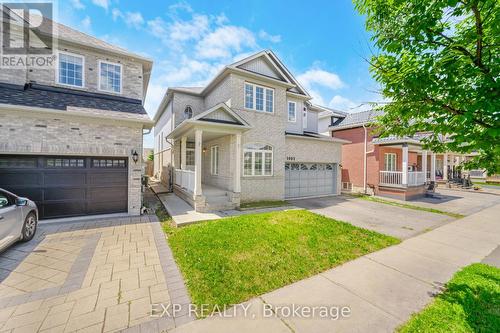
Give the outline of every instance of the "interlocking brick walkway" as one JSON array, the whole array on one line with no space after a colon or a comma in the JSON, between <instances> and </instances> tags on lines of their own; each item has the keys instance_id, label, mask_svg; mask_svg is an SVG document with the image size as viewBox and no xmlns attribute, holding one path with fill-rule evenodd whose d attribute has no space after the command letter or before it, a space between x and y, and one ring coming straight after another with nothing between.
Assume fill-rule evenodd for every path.
<instances>
[{"instance_id":1,"label":"interlocking brick walkway","mask_svg":"<svg viewBox=\"0 0 500 333\"><path fill-rule=\"evenodd\" d=\"M191 302L180 274L155 215L138 217L102 219L92 221L45 224L40 224L36 236L31 242L16 244L0 255L0 332L71 332L75 331L106 332L122 330L156 332L173 328L194 319L188 316L187 306ZM156 318L151 316L151 306L156 303L168 304L173 303L184 305L182 310L171 316Z\"/></svg>"}]
</instances>

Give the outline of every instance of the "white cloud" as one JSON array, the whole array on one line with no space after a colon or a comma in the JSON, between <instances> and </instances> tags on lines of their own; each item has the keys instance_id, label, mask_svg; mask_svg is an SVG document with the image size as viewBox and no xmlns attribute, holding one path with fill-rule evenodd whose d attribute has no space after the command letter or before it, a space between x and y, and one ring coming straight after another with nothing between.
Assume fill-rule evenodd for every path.
<instances>
[{"instance_id":1,"label":"white cloud","mask_svg":"<svg viewBox=\"0 0 500 333\"><path fill-rule=\"evenodd\" d=\"M123 14L122 13L119 9L115 8L113 8L112 11L112 17L113 21L115 21L119 18L123 18Z\"/></svg>"},{"instance_id":2,"label":"white cloud","mask_svg":"<svg viewBox=\"0 0 500 333\"><path fill-rule=\"evenodd\" d=\"M205 36L196 46L197 56L201 58L215 59L218 58L229 58L235 52L240 52L245 48L255 48L257 44L254 34L249 30L243 27L233 26L222 26Z\"/></svg>"},{"instance_id":3,"label":"white cloud","mask_svg":"<svg viewBox=\"0 0 500 333\"><path fill-rule=\"evenodd\" d=\"M320 69L311 69L297 76L298 81L307 89L312 89L310 88L316 85L321 86L329 89L334 90L344 87L345 85L337 74Z\"/></svg>"},{"instance_id":4,"label":"white cloud","mask_svg":"<svg viewBox=\"0 0 500 333\"><path fill-rule=\"evenodd\" d=\"M144 20L142 16L141 13L137 12L127 12L124 19L126 24L135 28L138 29L143 26Z\"/></svg>"},{"instance_id":5,"label":"white cloud","mask_svg":"<svg viewBox=\"0 0 500 333\"><path fill-rule=\"evenodd\" d=\"M170 39L174 41L185 41L193 39L198 39L209 30L209 18L205 15L196 15L196 13L190 21L176 21L168 27Z\"/></svg>"},{"instance_id":6,"label":"white cloud","mask_svg":"<svg viewBox=\"0 0 500 333\"><path fill-rule=\"evenodd\" d=\"M85 8L85 5L79 0L71 0L71 5L72 3L73 8L80 10Z\"/></svg>"},{"instance_id":7,"label":"white cloud","mask_svg":"<svg viewBox=\"0 0 500 333\"><path fill-rule=\"evenodd\" d=\"M229 20L225 14L223 12L215 17L215 23L218 25L222 25L229 22Z\"/></svg>"},{"instance_id":8,"label":"white cloud","mask_svg":"<svg viewBox=\"0 0 500 333\"><path fill-rule=\"evenodd\" d=\"M329 107L336 109L347 111L351 109L353 109L359 106L359 103L355 103L355 102L349 99L339 95L335 95L330 101L329 103Z\"/></svg>"},{"instance_id":9,"label":"white cloud","mask_svg":"<svg viewBox=\"0 0 500 333\"><path fill-rule=\"evenodd\" d=\"M279 35L272 35L263 30L260 30L259 32L259 36L262 40L269 41L273 43L277 43L281 42L281 36Z\"/></svg>"},{"instance_id":10,"label":"white cloud","mask_svg":"<svg viewBox=\"0 0 500 333\"><path fill-rule=\"evenodd\" d=\"M161 18L160 17L156 17L156 18L147 22L147 25L151 34L161 39L164 39L167 34L167 25L165 21Z\"/></svg>"},{"instance_id":11,"label":"white cloud","mask_svg":"<svg viewBox=\"0 0 500 333\"><path fill-rule=\"evenodd\" d=\"M109 6L109 0L92 0L92 3L107 10L108 10Z\"/></svg>"},{"instance_id":12,"label":"white cloud","mask_svg":"<svg viewBox=\"0 0 500 333\"><path fill-rule=\"evenodd\" d=\"M90 30L91 26L91 20L89 16L88 15L80 22L82 27L86 30Z\"/></svg>"}]
</instances>

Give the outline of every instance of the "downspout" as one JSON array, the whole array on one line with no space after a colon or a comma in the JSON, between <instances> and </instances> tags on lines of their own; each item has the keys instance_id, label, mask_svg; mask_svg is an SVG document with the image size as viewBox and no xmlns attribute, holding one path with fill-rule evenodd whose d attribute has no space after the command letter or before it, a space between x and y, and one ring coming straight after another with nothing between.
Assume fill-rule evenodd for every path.
<instances>
[{"instance_id":1,"label":"downspout","mask_svg":"<svg viewBox=\"0 0 500 333\"><path fill-rule=\"evenodd\" d=\"M367 129L364 123L363 122L364 136L364 146L363 165L363 186L364 194L368 193L367 192Z\"/></svg>"}]
</instances>

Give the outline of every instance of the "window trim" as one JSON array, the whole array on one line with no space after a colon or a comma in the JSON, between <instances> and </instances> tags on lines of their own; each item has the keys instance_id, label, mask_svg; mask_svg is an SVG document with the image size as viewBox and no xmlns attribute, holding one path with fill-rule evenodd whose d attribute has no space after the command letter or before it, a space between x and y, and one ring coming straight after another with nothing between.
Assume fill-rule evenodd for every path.
<instances>
[{"instance_id":1,"label":"window trim","mask_svg":"<svg viewBox=\"0 0 500 333\"><path fill-rule=\"evenodd\" d=\"M215 145L211 147L210 159L211 167L210 166L211 175L217 176L218 174L219 176L219 146ZM215 165L214 163L215 161Z\"/></svg>"},{"instance_id":2,"label":"window trim","mask_svg":"<svg viewBox=\"0 0 500 333\"><path fill-rule=\"evenodd\" d=\"M98 69L99 67L98 74L98 90L102 92L117 94L122 94L123 88L123 64L105 60L98 59ZM113 91L115 90L110 90L102 89L101 86L101 65L102 63L112 65L119 66L120 70L120 87L119 92Z\"/></svg>"},{"instance_id":3,"label":"window trim","mask_svg":"<svg viewBox=\"0 0 500 333\"><path fill-rule=\"evenodd\" d=\"M242 165L242 169L243 167L242 173L243 177L270 177L274 176L274 146L270 144L266 143L258 142L250 142L244 145L255 144L260 144L271 147L271 150L243 148L243 152L242 157L243 158ZM255 174L255 152L262 152L262 174ZM245 153L251 153L251 160L252 170L251 168L252 173L249 175L245 174ZM265 157L266 153L271 153L271 174L265 174Z\"/></svg>"},{"instance_id":4,"label":"window trim","mask_svg":"<svg viewBox=\"0 0 500 333\"><path fill-rule=\"evenodd\" d=\"M55 81L58 85L75 88L81 89L85 89L86 85L85 84L85 78L86 80L85 71L86 67L85 66L85 56L78 54L70 52L64 51L58 51L57 54L57 61L55 75L56 79ZM82 59L82 86L74 85L69 84L60 82L60 55L62 54L67 55L75 57Z\"/></svg>"},{"instance_id":5,"label":"window trim","mask_svg":"<svg viewBox=\"0 0 500 333\"><path fill-rule=\"evenodd\" d=\"M384 171L397 171L397 154L395 153L384 153ZM388 156L393 156L394 164L394 170L389 170L388 165L389 165L388 160Z\"/></svg>"},{"instance_id":6,"label":"window trim","mask_svg":"<svg viewBox=\"0 0 500 333\"><path fill-rule=\"evenodd\" d=\"M275 112L275 90L274 88L258 84L246 81L245 80L243 87L243 105L245 110L249 110L263 113L268 114L274 114ZM263 110L257 110L256 107L256 87L259 87L263 89ZM246 105L246 86L249 85L253 87L252 89L253 93L253 104L252 108L248 108ZM273 92L272 97L273 95L272 102L272 112L266 111L267 97L266 93L266 89L271 91Z\"/></svg>"},{"instance_id":7,"label":"window trim","mask_svg":"<svg viewBox=\"0 0 500 333\"><path fill-rule=\"evenodd\" d=\"M287 106L287 112L288 122L292 122L296 123L297 119L296 115L297 113L297 103L294 101L288 101ZM293 119L290 119L290 104L293 104L294 106L294 115Z\"/></svg>"}]
</instances>

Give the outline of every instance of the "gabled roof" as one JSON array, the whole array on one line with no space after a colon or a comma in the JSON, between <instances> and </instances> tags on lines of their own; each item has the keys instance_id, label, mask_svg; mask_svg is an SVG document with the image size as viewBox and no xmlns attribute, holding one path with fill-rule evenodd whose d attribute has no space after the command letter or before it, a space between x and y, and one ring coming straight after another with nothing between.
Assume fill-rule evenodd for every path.
<instances>
[{"instance_id":1,"label":"gabled roof","mask_svg":"<svg viewBox=\"0 0 500 333\"><path fill-rule=\"evenodd\" d=\"M290 72L277 56L270 50L263 50L236 62L226 66L204 87L178 87L168 88L164 96L154 117L155 122L159 119L163 113L166 105L175 91L186 93L199 96L204 96L209 92L227 75L231 73L243 74L248 76L252 76L256 78L266 80L273 84L281 85L286 87L287 91L298 96L302 96L308 101L311 97ZM258 59L263 59L267 67L264 69L271 71L274 75L265 75L251 70L251 66L244 66Z\"/></svg>"},{"instance_id":2,"label":"gabled roof","mask_svg":"<svg viewBox=\"0 0 500 333\"><path fill-rule=\"evenodd\" d=\"M348 113L343 120L340 121L335 125L328 128L333 131L337 130L350 128L359 127L369 123L375 120L377 116L381 116L385 113L381 110L369 110L367 111L358 112L352 113Z\"/></svg>"},{"instance_id":3,"label":"gabled roof","mask_svg":"<svg viewBox=\"0 0 500 333\"><path fill-rule=\"evenodd\" d=\"M236 125L249 126L249 124L229 107L226 103L219 103L211 108L196 116L191 119L194 121L199 121L214 122L232 124Z\"/></svg>"}]
</instances>

